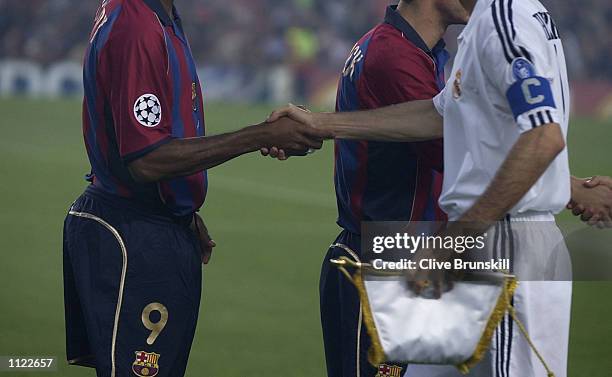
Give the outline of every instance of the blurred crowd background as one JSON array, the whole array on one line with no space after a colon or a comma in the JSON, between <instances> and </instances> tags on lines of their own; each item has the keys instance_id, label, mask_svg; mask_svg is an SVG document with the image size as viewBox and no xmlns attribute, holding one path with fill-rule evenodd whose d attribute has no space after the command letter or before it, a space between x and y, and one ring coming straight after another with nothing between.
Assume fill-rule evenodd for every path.
<instances>
[{"instance_id":1,"label":"blurred crowd background","mask_svg":"<svg viewBox=\"0 0 612 377\"><path fill-rule=\"evenodd\" d=\"M175 0L183 20L209 97L221 100L250 101L283 101L288 97L323 102L332 96L337 76L351 47L358 38L382 19L389 0L252 0ZM0 0L0 61L33 62L43 70L59 62L80 63L99 0ZM599 85L612 81L612 2L608 0L544 0L562 32L572 80L580 83L593 82ZM455 49L456 28L447 35L450 50Z\"/></svg>"}]
</instances>

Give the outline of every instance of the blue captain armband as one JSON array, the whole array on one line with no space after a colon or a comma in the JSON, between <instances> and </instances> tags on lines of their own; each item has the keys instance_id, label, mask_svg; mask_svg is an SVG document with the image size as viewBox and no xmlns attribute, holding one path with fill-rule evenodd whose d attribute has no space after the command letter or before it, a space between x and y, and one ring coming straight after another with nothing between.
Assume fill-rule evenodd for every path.
<instances>
[{"instance_id":1,"label":"blue captain armband","mask_svg":"<svg viewBox=\"0 0 612 377\"><path fill-rule=\"evenodd\" d=\"M514 60L512 64L513 76L517 81L511 86L507 92L507 98L515 119L524 114L535 109L546 107L556 108L556 106L550 82L546 78L535 75L535 70L532 64L527 59L519 58Z\"/></svg>"},{"instance_id":2,"label":"blue captain armband","mask_svg":"<svg viewBox=\"0 0 612 377\"><path fill-rule=\"evenodd\" d=\"M549 81L542 77L534 76L529 78L523 79L516 82L511 86L507 93L507 97L515 119L528 112L537 108L548 107L556 108L551 86Z\"/></svg>"}]
</instances>

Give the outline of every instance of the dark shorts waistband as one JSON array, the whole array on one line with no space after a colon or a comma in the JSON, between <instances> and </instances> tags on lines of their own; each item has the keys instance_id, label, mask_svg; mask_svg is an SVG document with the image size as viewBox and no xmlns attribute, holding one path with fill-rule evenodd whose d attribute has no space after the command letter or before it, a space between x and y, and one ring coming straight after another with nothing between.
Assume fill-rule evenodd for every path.
<instances>
[{"instance_id":1,"label":"dark shorts waistband","mask_svg":"<svg viewBox=\"0 0 612 377\"><path fill-rule=\"evenodd\" d=\"M117 196L104 191L92 185L88 186L83 195L104 204L112 207L118 209L142 216L153 221L174 223L185 226L189 226L193 219L194 214L183 216L179 216L173 215L170 211L163 208L148 206L142 203L130 199Z\"/></svg>"}]
</instances>

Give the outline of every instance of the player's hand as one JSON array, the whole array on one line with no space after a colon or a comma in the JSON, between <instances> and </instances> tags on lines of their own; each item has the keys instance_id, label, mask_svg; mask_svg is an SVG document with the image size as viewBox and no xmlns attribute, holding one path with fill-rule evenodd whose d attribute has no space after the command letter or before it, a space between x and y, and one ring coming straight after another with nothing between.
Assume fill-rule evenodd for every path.
<instances>
[{"instance_id":1,"label":"player's hand","mask_svg":"<svg viewBox=\"0 0 612 377\"><path fill-rule=\"evenodd\" d=\"M589 179L588 179L584 182L584 186L588 188L593 188L602 185L612 189L612 177L598 176L596 176Z\"/></svg>"},{"instance_id":2,"label":"player's hand","mask_svg":"<svg viewBox=\"0 0 612 377\"><path fill-rule=\"evenodd\" d=\"M329 132L317 129L308 125L294 120L288 117L282 117L272 121L267 122L263 127L267 127L269 136L267 142L271 146L262 150L262 154L271 156L281 160L285 160L291 156L304 156L322 148L324 140L333 138L333 135Z\"/></svg>"},{"instance_id":3,"label":"player's hand","mask_svg":"<svg viewBox=\"0 0 612 377\"><path fill-rule=\"evenodd\" d=\"M606 228L612 228L612 180L608 177L595 177L595 178L584 180L579 180L577 184L572 184L572 199L567 208L576 216L580 216L581 220L591 226L597 227L601 229Z\"/></svg>"},{"instance_id":4,"label":"player's hand","mask_svg":"<svg viewBox=\"0 0 612 377\"><path fill-rule=\"evenodd\" d=\"M312 127L317 129L317 126L314 120L314 116L312 112L305 107L300 105L289 104L289 105L283 108L273 111L265 122L272 123L283 117L287 117L295 121Z\"/></svg>"},{"instance_id":5,"label":"player's hand","mask_svg":"<svg viewBox=\"0 0 612 377\"><path fill-rule=\"evenodd\" d=\"M266 121L268 123L273 123L284 117L289 118L304 125L309 126L313 128L317 128L315 123L313 114L304 106L290 104L285 107L272 112ZM273 158L276 158L282 161L287 160L290 156L296 154L291 154L278 146L275 145L270 147L261 149L261 154L264 156L269 156ZM312 153L316 150L312 149L307 152ZM328 139L333 137L332 134Z\"/></svg>"},{"instance_id":6,"label":"player's hand","mask_svg":"<svg viewBox=\"0 0 612 377\"><path fill-rule=\"evenodd\" d=\"M454 282L460 278L460 272L452 270L444 270L438 269L424 270L420 268L409 270L406 277L409 288L417 295L427 298L440 299L443 293L453 290ZM422 249L417 252L417 257L415 260L419 267L421 260L434 259L438 262L452 261L452 253L444 250Z\"/></svg>"},{"instance_id":7,"label":"player's hand","mask_svg":"<svg viewBox=\"0 0 612 377\"><path fill-rule=\"evenodd\" d=\"M194 214L193 222L190 227L192 231L196 234L199 240L202 258L202 263L206 265L209 263L212 256L213 249L216 245L215 241L212 239L204 222L200 215Z\"/></svg>"}]
</instances>

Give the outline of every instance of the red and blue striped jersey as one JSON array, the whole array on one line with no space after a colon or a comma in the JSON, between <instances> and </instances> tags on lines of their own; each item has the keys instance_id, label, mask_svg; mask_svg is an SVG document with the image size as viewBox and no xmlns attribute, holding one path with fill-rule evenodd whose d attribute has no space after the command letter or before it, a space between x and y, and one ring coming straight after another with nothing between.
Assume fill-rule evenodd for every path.
<instances>
[{"instance_id":1,"label":"red and blue striped jersey","mask_svg":"<svg viewBox=\"0 0 612 377\"><path fill-rule=\"evenodd\" d=\"M446 218L437 205L442 185L443 145L442 140L413 143L396 143L346 140L337 140L335 146L335 185L339 215L337 224L352 233L360 234L361 223L365 221L433 221ZM442 40L431 50L393 5L388 8L384 23L377 26L358 41L351 53L344 68L338 90L336 111L352 111L377 108L409 101L431 99L444 87L444 67L449 57Z\"/></svg>"},{"instance_id":2,"label":"red and blue striped jersey","mask_svg":"<svg viewBox=\"0 0 612 377\"><path fill-rule=\"evenodd\" d=\"M99 7L84 62L84 79L83 130L86 147L91 166L91 173L88 177L93 186L105 192L119 196L175 216L186 216L198 210L204 203L207 187L207 176L205 172L155 183L136 183L127 169L128 164L172 140L204 136L205 130L201 89L193 57L178 14L174 8L171 18L158 0L107 0Z\"/></svg>"}]
</instances>

